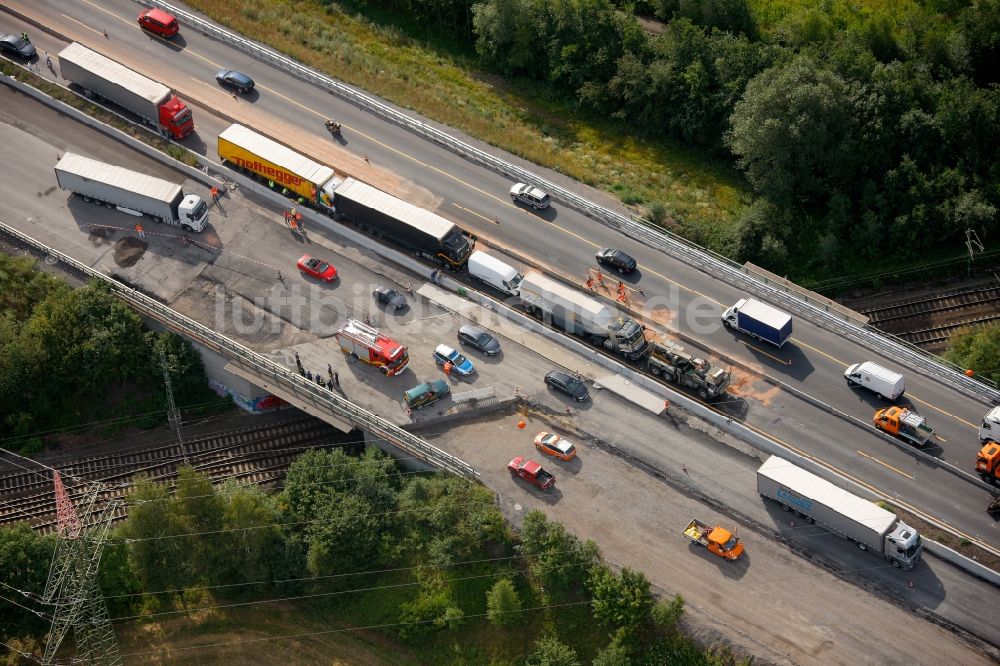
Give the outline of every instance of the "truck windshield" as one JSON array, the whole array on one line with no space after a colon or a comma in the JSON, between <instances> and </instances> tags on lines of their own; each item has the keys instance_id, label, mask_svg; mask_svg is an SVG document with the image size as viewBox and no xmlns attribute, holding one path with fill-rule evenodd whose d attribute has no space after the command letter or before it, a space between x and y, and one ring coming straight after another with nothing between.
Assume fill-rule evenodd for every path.
<instances>
[{"instance_id":1,"label":"truck windshield","mask_svg":"<svg viewBox=\"0 0 1000 666\"><path fill-rule=\"evenodd\" d=\"M448 253L449 258L457 262L464 261L471 252L471 247L467 238L457 229L455 229L445 237L442 242Z\"/></svg>"},{"instance_id":2,"label":"truck windshield","mask_svg":"<svg viewBox=\"0 0 1000 666\"><path fill-rule=\"evenodd\" d=\"M627 318L621 328L621 334L625 341L630 344L636 344L644 340L644 331L636 322Z\"/></svg>"},{"instance_id":3,"label":"truck windshield","mask_svg":"<svg viewBox=\"0 0 1000 666\"><path fill-rule=\"evenodd\" d=\"M185 107L185 109L173 117L173 121L176 127L181 127L187 124L192 121L192 115L191 110Z\"/></svg>"},{"instance_id":4,"label":"truck windshield","mask_svg":"<svg viewBox=\"0 0 1000 666\"><path fill-rule=\"evenodd\" d=\"M395 369L401 366L401 365L405 365L408 361L408 352L403 352L399 357L389 363L388 366L391 369Z\"/></svg>"},{"instance_id":5,"label":"truck windshield","mask_svg":"<svg viewBox=\"0 0 1000 666\"><path fill-rule=\"evenodd\" d=\"M921 547L922 543L922 539L918 536L913 545L906 549L905 552L906 557L912 559L917 553Z\"/></svg>"},{"instance_id":6,"label":"truck windshield","mask_svg":"<svg viewBox=\"0 0 1000 666\"><path fill-rule=\"evenodd\" d=\"M729 540L722 545L722 549L725 551L732 551L736 546L738 542L737 538L733 535Z\"/></svg>"},{"instance_id":7,"label":"truck windshield","mask_svg":"<svg viewBox=\"0 0 1000 666\"><path fill-rule=\"evenodd\" d=\"M204 200L199 200L198 204L190 214L191 220L199 220L203 218L207 211L207 205Z\"/></svg>"}]
</instances>

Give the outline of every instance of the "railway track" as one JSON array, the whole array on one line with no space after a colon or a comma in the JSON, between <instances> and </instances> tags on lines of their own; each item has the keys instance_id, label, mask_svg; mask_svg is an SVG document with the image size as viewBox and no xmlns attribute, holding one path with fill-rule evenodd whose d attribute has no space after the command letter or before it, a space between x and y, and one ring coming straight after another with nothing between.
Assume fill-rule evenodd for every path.
<instances>
[{"instance_id":1,"label":"railway track","mask_svg":"<svg viewBox=\"0 0 1000 666\"><path fill-rule=\"evenodd\" d=\"M176 477L177 469L185 461L216 483L229 479L260 485L280 483L291 461L309 448L332 448L345 445L350 436L317 419L306 417L248 428L243 428L185 440L183 452L178 442L106 455L93 456L58 465L73 501L84 495L78 480L100 481L107 486L97 501L102 504L114 499L124 499L134 479L140 475L155 481L169 481ZM0 525L27 520L39 531L50 531L55 525L55 501L51 475L41 470L31 471L7 465L0 468ZM127 507L122 504L115 513L114 521L126 518Z\"/></svg>"},{"instance_id":2,"label":"railway track","mask_svg":"<svg viewBox=\"0 0 1000 666\"><path fill-rule=\"evenodd\" d=\"M964 327L1000 320L1000 287L987 286L914 299L885 306L859 310L868 316L872 325L920 347L940 347L946 343L951 333Z\"/></svg>"}]
</instances>

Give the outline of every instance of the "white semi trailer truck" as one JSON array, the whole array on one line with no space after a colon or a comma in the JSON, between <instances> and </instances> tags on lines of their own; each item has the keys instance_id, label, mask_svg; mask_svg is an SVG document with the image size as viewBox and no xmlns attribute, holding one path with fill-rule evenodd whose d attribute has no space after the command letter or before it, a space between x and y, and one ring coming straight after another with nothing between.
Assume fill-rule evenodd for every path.
<instances>
[{"instance_id":1,"label":"white semi trailer truck","mask_svg":"<svg viewBox=\"0 0 1000 666\"><path fill-rule=\"evenodd\" d=\"M880 555L895 567L910 571L919 560L922 552L922 540L917 531L904 523L894 514L869 501L852 494L828 481L772 454L757 471L757 484L759 494L780 504L783 509L802 516L809 522L819 523L844 537L857 543L859 548Z\"/></svg>"},{"instance_id":2,"label":"white semi trailer truck","mask_svg":"<svg viewBox=\"0 0 1000 666\"><path fill-rule=\"evenodd\" d=\"M204 200L193 194L185 194L180 185L164 180L72 153L65 153L54 168L59 188L76 193L85 201L105 205L135 216L147 215L155 222L179 226L187 232L201 232L207 224L208 208Z\"/></svg>"}]
</instances>

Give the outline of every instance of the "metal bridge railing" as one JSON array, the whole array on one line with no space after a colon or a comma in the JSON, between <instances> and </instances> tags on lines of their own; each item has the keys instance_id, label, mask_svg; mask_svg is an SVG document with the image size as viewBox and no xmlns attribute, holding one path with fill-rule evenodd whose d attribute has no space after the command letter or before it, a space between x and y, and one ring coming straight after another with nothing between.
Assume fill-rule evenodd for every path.
<instances>
[{"instance_id":1,"label":"metal bridge railing","mask_svg":"<svg viewBox=\"0 0 1000 666\"><path fill-rule=\"evenodd\" d=\"M871 327L860 327L846 320L824 305L796 292L786 291L748 275L741 266L731 260L634 216L621 214L603 207L533 173L468 144L432 126L391 107L364 93L317 72L269 48L235 34L190 12L160 0L133 0L138 4L163 8L178 17L185 27L194 29L216 40L233 45L249 55L307 81L397 125L405 128L475 163L515 180L534 184L546 190L555 198L594 219L622 232L635 240L654 247L760 298L771 301L844 337L850 338L878 352L931 375L956 389L989 402L1000 400L1000 391L988 380L964 376L962 369L901 340L886 335Z\"/></svg>"},{"instance_id":2,"label":"metal bridge railing","mask_svg":"<svg viewBox=\"0 0 1000 666\"><path fill-rule=\"evenodd\" d=\"M307 380L298 374L151 298L95 270L73 258L43 244L0 221L0 232L45 254L47 261L62 263L82 277L97 279L108 285L114 294L142 313L160 322L170 330L193 339L257 376L268 380L301 397L308 398L313 405L345 419L434 466L470 480L475 480L480 474L466 462L439 449L394 424Z\"/></svg>"}]
</instances>

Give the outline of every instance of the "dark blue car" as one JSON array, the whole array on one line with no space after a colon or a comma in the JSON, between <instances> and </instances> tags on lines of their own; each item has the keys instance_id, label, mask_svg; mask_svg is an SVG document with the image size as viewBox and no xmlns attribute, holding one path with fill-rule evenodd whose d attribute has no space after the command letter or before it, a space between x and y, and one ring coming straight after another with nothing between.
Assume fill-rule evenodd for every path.
<instances>
[{"instance_id":1,"label":"dark blue car","mask_svg":"<svg viewBox=\"0 0 1000 666\"><path fill-rule=\"evenodd\" d=\"M254 81L248 76L236 70L221 70L216 74L216 78L219 84L225 87L233 88L246 95L253 90L255 86Z\"/></svg>"}]
</instances>

